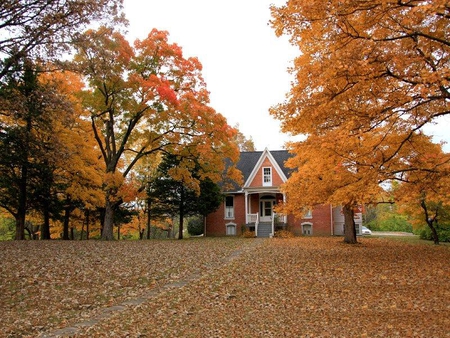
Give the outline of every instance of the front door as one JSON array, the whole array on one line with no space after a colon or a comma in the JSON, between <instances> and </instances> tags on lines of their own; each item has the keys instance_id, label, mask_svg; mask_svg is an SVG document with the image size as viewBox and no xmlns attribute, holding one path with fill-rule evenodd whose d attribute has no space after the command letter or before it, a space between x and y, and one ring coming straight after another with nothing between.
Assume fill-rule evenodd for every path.
<instances>
[{"instance_id":1,"label":"front door","mask_svg":"<svg viewBox=\"0 0 450 338\"><path fill-rule=\"evenodd\" d=\"M275 203L275 198L271 196L263 196L260 200L260 222L271 222L272 220L273 211L273 207Z\"/></svg>"}]
</instances>

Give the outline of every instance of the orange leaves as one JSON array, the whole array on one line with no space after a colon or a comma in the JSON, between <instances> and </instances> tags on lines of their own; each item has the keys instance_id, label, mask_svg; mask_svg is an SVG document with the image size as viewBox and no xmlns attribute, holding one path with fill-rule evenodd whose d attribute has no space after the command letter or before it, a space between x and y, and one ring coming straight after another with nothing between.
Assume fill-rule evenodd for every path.
<instances>
[{"instance_id":1,"label":"orange leaves","mask_svg":"<svg viewBox=\"0 0 450 338\"><path fill-rule=\"evenodd\" d=\"M80 51L74 60L90 82L90 90L85 92L83 104L90 111L94 136L108 172L116 172L113 176L107 174L104 190L110 192L106 198L119 198L118 189L123 183L118 180L118 175L129 176L139 160L159 151L191 157L197 157L204 167L205 177L211 170L211 177L217 178L217 173L224 170L224 158L236 158L230 145L230 129L223 117L208 106L209 95L201 74L201 65L197 58L184 59L180 46L168 42L168 32L153 29L144 40L136 40L132 48L121 34L102 27L97 32L88 32L88 39L80 47ZM112 238L112 224L105 222L104 236ZM184 178L182 171L174 174Z\"/></svg>"},{"instance_id":2,"label":"orange leaves","mask_svg":"<svg viewBox=\"0 0 450 338\"><path fill-rule=\"evenodd\" d=\"M359 245L349 248L338 238L303 238L274 239L263 242L250 239L214 238L179 241L126 241L112 243L84 241L23 243L1 242L0 258L3 263L0 303L9 305L2 319L2 332L11 336L50 336L58 329L65 329L67 334L79 337L117 335L162 337L183 335L189 337L305 337L394 337L445 337L448 332L448 263L450 256L448 248L416 243L412 245L397 239L364 238ZM18 270L14 257L35 263ZM67 261L74 268L66 269ZM40 250L28 250L37 245Z\"/></svg>"},{"instance_id":3,"label":"orange leaves","mask_svg":"<svg viewBox=\"0 0 450 338\"><path fill-rule=\"evenodd\" d=\"M420 130L423 126L449 111L448 86L441 84L449 80L442 74L447 74L450 57L450 50L446 33L450 24L449 18L442 14L444 1L419 1L406 4L376 0L364 1L314 1L290 1L279 8L272 6L272 24L278 34L287 34L300 50L292 71L296 76L287 101L271 108L271 114L281 121L283 131L308 137L307 141L290 145L295 157L290 163L297 170L285 187L292 195L289 200L292 205L327 201L337 203L347 200L371 201L380 190L378 184L387 180L400 178L400 173L418 170L418 175L423 177L425 172L436 169L433 165L434 157L426 156L422 149L429 140L423 140Z\"/></svg>"},{"instance_id":4,"label":"orange leaves","mask_svg":"<svg viewBox=\"0 0 450 338\"><path fill-rule=\"evenodd\" d=\"M161 85L157 87L157 91L163 101L169 101L172 105L176 106L178 104L178 100L176 95L173 89L166 83L162 83Z\"/></svg>"}]
</instances>

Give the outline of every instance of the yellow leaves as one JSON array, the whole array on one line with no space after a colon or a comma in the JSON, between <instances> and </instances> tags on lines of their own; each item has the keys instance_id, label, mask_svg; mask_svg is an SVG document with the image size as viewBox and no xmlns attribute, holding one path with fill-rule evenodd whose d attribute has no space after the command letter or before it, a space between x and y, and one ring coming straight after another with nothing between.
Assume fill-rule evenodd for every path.
<instances>
[{"instance_id":1,"label":"yellow leaves","mask_svg":"<svg viewBox=\"0 0 450 338\"><path fill-rule=\"evenodd\" d=\"M120 172L116 171L117 172L107 172L104 176L104 187L105 191L115 191L117 192L118 190L122 185L124 181L124 177L123 176Z\"/></svg>"},{"instance_id":2,"label":"yellow leaves","mask_svg":"<svg viewBox=\"0 0 450 338\"><path fill-rule=\"evenodd\" d=\"M292 87L288 102L272 107L271 114L282 121L283 130L295 134L312 134L340 126L343 133L350 135L350 131L340 124L353 116L358 116L363 130L368 133L375 125L381 126L389 123L391 130L402 118L402 112L414 112L413 119L403 126L404 130L415 129L417 121L433 112L445 113L448 109L448 101L439 89L440 82L449 80L445 75L448 71L447 65L450 52L444 36L449 25L447 17L441 15L443 3L432 1L418 2L411 6L394 4L393 2L373 1L363 3L354 1L311 1L307 3L291 1L279 8L272 6L272 24L278 34L285 33L291 36L292 40L299 43L301 53L295 61L294 70L297 80Z\"/></svg>"}]
</instances>

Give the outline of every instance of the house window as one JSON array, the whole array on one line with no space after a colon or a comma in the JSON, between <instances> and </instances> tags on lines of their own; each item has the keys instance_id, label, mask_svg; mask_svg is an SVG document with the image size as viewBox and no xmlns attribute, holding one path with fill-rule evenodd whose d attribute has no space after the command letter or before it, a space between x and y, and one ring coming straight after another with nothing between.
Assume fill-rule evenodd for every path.
<instances>
[{"instance_id":1,"label":"house window","mask_svg":"<svg viewBox=\"0 0 450 338\"><path fill-rule=\"evenodd\" d=\"M310 223L305 223L303 224L302 225L302 234L305 235L312 235L312 224Z\"/></svg>"},{"instance_id":2,"label":"house window","mask_svg":"<svg viewBox=\"0 0 450 338\"><path fill-rule=\"evenodd\" d=\"M236 225L231 223L226 225L226 235L229 236L235 236L236 234Z\"/></svg>"},{"instance_id":3,"label":"house window","mask_svg":"<svg viewBox=\"0 0 450 338\"><path fill-rule=\"evenodd\" d=\"M306 209L308 210L304 211L304 215L303 218L308 219L308 218L312 218L312 209Z\"/></svg>"},{"instance_id":4,"label":"house window","mask_svg":"<svg viewBox=\"0 0 450 338\"><path fill-rule=\"evenodd\" d=\"M225 199L225 218L228 219L233 219L234 217L234 197L232 196L226 196Z\"/></svg>"},{"instance_id":5,"label":"house window","mask_svg":"<svg viewBox=\"0 0 450 338\"><path fill-rule=\"evenodd\" d=\"M272 186L272 172L271 167L264 167L263 170L263 186Z\"/></svg>"}]
</instances>

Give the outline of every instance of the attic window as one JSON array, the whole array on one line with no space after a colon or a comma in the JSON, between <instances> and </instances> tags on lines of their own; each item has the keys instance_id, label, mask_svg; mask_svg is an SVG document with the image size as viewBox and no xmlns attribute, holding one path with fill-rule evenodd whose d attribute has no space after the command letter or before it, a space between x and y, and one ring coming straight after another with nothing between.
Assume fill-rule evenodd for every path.
<instances>
[{"instance_id":1,"label":"attic window","mask_svg":"<svg viewBox=\"0 0 450 338\"><path fill-rule=\"evenodd\" d=\"M264 167L263 170L263 186L272 186L272 172L271 167Z\"/></svg>"}]
</instances>

